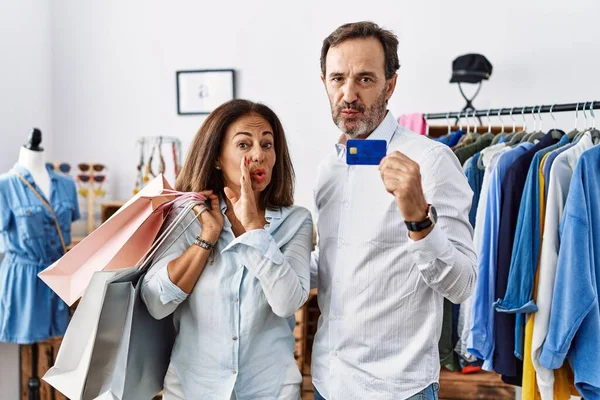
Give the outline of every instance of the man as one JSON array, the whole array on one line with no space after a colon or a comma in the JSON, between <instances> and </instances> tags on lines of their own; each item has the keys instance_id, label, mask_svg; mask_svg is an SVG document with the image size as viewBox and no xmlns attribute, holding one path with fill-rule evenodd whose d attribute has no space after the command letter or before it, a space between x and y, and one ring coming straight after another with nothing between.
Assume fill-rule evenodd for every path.
<instances>
[{"instance_id":1,"label":"man","mask_svg":"<svg viewBox=\"0 0 600 400\"><path fill-rule=\"evenodd\" d=\"M318 288L318 301L321 313L312 353L312 376L315 387L315 399L340 400L363 399L437 399L439 371L438 342L441 332L444 297L455 303L460 303L470 296L476 277L476 257L472 247L472 231L468 219L472 193L456 157L446 146L409 131L399 125L386 107L394 91L399 67L396 35L369 21L342 25L324 40L321 55L322 80L329 98L333 120L343 134L335 149L320 165L315 192L318 244L313 256L311 279L313 286ZM389 151L379 166L347 166L345 160L345 140L350 139L382 139L387 141Z\"/></svg>"}]
</instances>

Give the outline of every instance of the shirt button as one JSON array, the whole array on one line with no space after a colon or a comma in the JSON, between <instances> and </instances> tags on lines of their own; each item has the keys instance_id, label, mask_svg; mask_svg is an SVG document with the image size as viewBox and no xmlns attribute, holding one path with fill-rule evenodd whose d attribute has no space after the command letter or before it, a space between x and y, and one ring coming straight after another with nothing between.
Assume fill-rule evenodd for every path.
<instances>
[{"instance_id":1,"label":"shirt button","mask_svg":"<svg viewBox=\"0 0 600 400\"><path fill-rule=\"evenodd\" d=\"M331 316L330 319L332 320L336 320L336 316Z\"/></svg>"},{"instance_id":2,"label":"shirt button","mask_svg":"<svg viewBox=\"0 0 600 400\"><path fill-rule=\"evenodd\" d=\"M347 208L349 207L349 202L347 201L346 200L343 204L344 207Z\"/></svg>"},{"instance_id":3,"label":"shirt button","mask_svg":"<svg viewBox=\"0 0 600 400\"><path fill-rule=\"evenodd\" d=\"M340 282L340 280L341 279L337 278L335 280L336 283Z\"/></svg>"},{"instance_id":4,"label":"shirt button","mask_svg":"<svg viewBox=\"0 0 600 400\"><path fill-rule=\"evenodd\" d=\"M56 245L56 242L53 240L51 240L50 243L52 246Z\"/></svg>"},{"instance_id":5,"label":"shirt button","mask_svg":"<svg viewBox=\"0 0 600 400\"><path fill-rule=\"evenodd\" d=\"M234 298L234 302L236 303L240 300L237 298L238 297Z\"/></svg>"},{"instance_id":6,"label":"shirt button","mask_svg":"<svg viewBox=\"0 0 600 400\"><path fill-rule=\"evenodd\" d=\"M234 340L232 341L237 341L238 339L237 335L236 337L235 335L232 339Z\"/></svg>"},{"instance_id":7,"label":"shirt button","mask_svg":"<svg viewBox=\"0 0 600 400\"><path fill-rule=\"evenodd\" d=\"M338 241L339 245L344 245L345 243L344 239L341 239L341 237Z\"/></svg>"},{"instance_id":8,"label":"shirt button","mask_svg":"<svg viewBox=\"0 0 600 400\"><path fill-rule=\"evenodd\" d=\"M236 372L238 371L234 370L232 372L234 375L238 373Z\"/></svg>"}]
</instances>

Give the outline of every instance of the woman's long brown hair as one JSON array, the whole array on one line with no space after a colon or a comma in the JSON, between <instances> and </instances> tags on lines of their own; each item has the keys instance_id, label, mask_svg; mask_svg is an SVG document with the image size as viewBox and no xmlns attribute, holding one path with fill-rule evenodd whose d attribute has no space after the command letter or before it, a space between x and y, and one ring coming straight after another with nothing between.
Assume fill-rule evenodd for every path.
<instances>
[{"instance_id":1,"label":"woman's long brown hair","mask_svg":"<svg viewBox=\"0 0 600 400\"><path fill-rule=\"evenodd\" d=\"M216 169L216 164L222 149L222 143L226 135L227 128L240 117L251 114L257 114L263 117L272 127L274 136L274 146L276 154L276 160L273 170L271 182L261 194L261 207L270 208L291 206L293 202L295 175L291 161L283 127L277 115L268 107L262 104L240 99L235 99L223 104L213 111L204 122L195 136L191 145L183 167L177 179L175 186L176 190L190 192L199 192L205 190L212 190L223 198L224 185L222 172Z\"/></svg>"}]
</instances>

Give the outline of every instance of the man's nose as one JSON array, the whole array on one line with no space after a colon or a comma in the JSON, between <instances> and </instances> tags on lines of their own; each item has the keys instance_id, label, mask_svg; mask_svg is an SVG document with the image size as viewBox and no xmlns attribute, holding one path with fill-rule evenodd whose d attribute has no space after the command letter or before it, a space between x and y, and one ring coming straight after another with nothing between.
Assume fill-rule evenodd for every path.
<instances>
[{"instance_id":1,"label":"man's nose","mask_svg":"<svg viewBox=\"0 0 600 400\"><path fill-rule=\"evenodd\" d=\"M343 100L347 103L351 103L355 102L358 98L358 93L357 88L355 83L350 80L349 79L343 87Z\"/></svg>"}]
</instances>

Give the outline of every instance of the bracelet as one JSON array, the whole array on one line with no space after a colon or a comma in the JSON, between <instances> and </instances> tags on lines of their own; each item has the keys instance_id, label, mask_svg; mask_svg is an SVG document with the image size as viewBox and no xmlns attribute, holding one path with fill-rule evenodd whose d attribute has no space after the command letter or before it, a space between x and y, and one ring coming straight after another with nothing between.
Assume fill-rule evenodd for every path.
<instances>
[{"instance_id":1,"label":"bracelet","mask_svg":"<svg viewBox=\"0 0 600 400\"><path fill-rule=\"evenodd\" d=\"M215 246L215 245L205 240L200 238L200 236L197 236L193 244L198 246L204 249L209 250L213 250Z\"/></svg>"}]
</instances>

